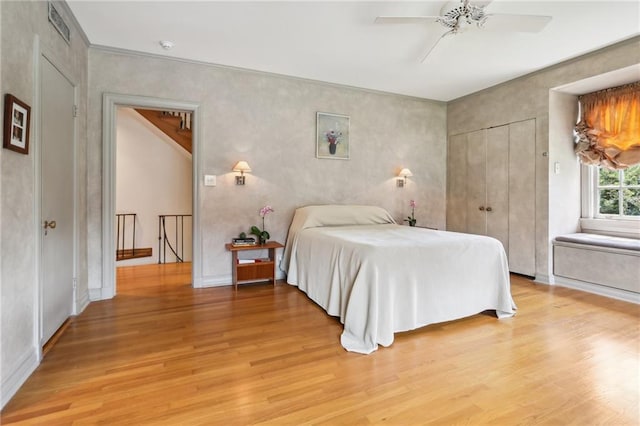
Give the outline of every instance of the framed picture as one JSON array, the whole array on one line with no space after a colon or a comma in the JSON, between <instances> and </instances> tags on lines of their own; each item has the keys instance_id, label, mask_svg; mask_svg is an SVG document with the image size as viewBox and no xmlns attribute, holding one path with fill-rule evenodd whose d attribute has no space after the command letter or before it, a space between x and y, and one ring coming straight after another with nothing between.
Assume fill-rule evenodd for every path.
<instances>
[{"instance_id":1,"label":"framed picture","mask_svg":"<svg viewBox=\"0 0 640 426\"><path fill-rule=\"evenodd\" d=\"M337 159L348 160L350 147L349 144L349 125L350 117L345 115L317 112L316 157L322 159Z\"/></svg>"},{"instance_id":2,"label":"framed picture","mask_svg":"<svg viewBox=\"0 0 640 426\"><path fill-rule=\"evenodd\" d=\"M5 98L4 121L3 147L23 154L28 154L29 142L30 114L30 107L26 104L10 94L6 94Z\"/></svg>"}]
</instances>

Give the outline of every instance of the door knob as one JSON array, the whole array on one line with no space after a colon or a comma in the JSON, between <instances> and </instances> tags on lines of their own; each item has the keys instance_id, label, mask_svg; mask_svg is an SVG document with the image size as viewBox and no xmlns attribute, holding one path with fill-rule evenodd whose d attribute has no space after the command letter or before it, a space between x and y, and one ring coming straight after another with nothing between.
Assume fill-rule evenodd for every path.
<instances>
[{"instance_id":1,"label":"door knob","mask_svg":"<svg viewBox=\"0 0 640 426\"><path fill-rule=\"evenodd\" d=\"M492 208L491 207L487 207L486 210L487 212L491 212L492 210Z\"/></svg>"},{"instance_id":2,"label":"door knob","mask_svg":"<svg viewBox=\"0 0 640 426\"><path fill-rule=\"evenodd\" d=\"M484 211L485 210L484 206L480 206L479 209L480 211Z\"/></svg>"},{"instance_id":3,"label":"door knob","mask_svg":"<svg viewBox=\"0 0 640 426\"><path fill-rule=\"evenodd\" d=\"M56 222L55 220L51 221L46 221L46 220L44 221L45 237L48 233L48 229L55 229L56 227Z\"/></svg>"}]
</instances>

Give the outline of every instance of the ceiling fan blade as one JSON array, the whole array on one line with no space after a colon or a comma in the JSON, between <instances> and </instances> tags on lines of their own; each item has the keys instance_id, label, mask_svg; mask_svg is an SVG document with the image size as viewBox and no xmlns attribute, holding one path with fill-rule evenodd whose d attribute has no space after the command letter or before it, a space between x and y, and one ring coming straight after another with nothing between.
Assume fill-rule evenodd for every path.
<instances>
[{"instance_id":1,"label":"ceiling fan blade","mask_svg":"<svg viewBox=\"0 0 640 426\"><path fill-rule=\"evenodd\" d=\"M552 16L532 15L493 14L488 14L485 22L481 28L491 31L519 32L536 33L542 31L546 25L552 20Z\"/></svg>"},{"instance_id":2,"label":"ceiling fan blade","mask_svg":"<svg viewBox=\"0 0 640 426\"><path fill-rule=\"evenodd\" d=\"M452 29L442 34L437 40L428 50L423 56L421 60L421 63L423 63L435 48L442 39L449 35L455 34L455 29Z\"/></svg>"},{"instance_id":3,"label":"ceiling fan blade","mask_svg":"<svg viewBox=\"0 0 640 426\"><path fill-rule=\"evenodd\" d=\"M414 23L436 22L434 21L440 17L438 16L379 16L375 18L375 23L380 24L400 24Z\"/></svg>"}]
</instances>

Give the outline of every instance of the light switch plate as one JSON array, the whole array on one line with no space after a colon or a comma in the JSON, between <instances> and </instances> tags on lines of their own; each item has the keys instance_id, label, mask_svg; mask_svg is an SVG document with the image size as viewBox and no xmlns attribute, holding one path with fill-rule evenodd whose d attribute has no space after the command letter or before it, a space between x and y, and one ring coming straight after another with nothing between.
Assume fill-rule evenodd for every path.
<instances>
[{"instance_id":1,"label":"light switch plate","mask_svg":"<svg viewBox=\"0 0 640 426\"><path fill-rule=\"evenodd\" d=\"M216 176L214 175L205 175L204 178L204 185L207 186L216 186Z\"/></svg>"}]
</instances>

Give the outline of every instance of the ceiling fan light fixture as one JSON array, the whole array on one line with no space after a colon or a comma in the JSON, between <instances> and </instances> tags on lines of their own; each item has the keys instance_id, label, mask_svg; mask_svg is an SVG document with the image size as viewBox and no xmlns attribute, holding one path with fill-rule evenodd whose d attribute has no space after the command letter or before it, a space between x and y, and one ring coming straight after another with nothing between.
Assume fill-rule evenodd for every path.
<instances>
[{"instance_id":1,"label":"ceiling fan light fixture","mask_svg":"<svg viewBox=\"0 0 640 426\"><path fill-rule=\"evenodd\" d=\"M425 61L442 39L449 36L460 34L471 28L474 24L477 28L489 31L516 32L536 33L542 31L552 18L551 16L533 15L501 14L486 13L485 8L492 0L479 0L472 2L472 0L452 0L443 5L439 16L380 16L376 18L375 23L413 23L432 22L445 27L446 31L431 45L423 56L421 62Z\"/></svg>"}]
</instances>

